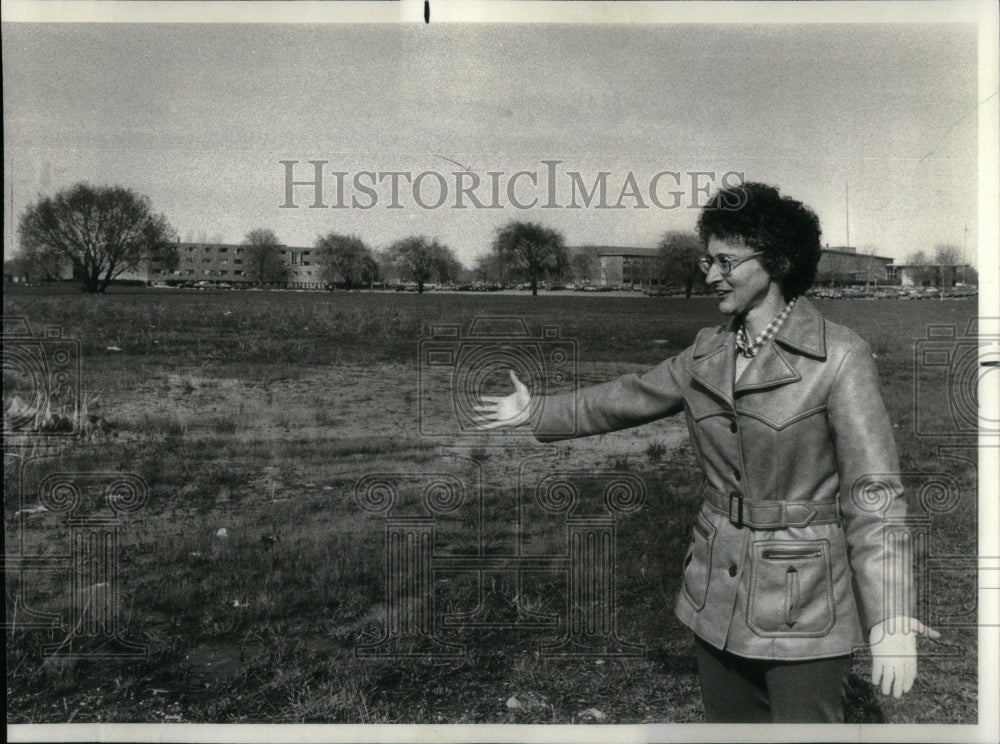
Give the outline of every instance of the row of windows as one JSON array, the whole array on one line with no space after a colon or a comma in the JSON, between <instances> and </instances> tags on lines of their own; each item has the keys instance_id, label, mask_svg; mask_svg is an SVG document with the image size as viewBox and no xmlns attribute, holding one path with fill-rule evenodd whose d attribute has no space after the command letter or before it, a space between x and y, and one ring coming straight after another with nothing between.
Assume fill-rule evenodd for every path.
<instances>
[{"instance_id":1,"label":"row of windows","mask_svg":"<svg viewBox=\"0 0 1000 744\"><path fill-rule=\"evenodd\" d=\"M186 269L188 270L169 272L170 271L159 272L161 276L193 276L197 275L210 276L226 276L227 272L220 271L216 272L209 270L205 270L200 273L193 269ZM323 288L322 282L310 281L290 281L286 282L287 286L301 288ZM245 271L236 271L232 272L235 277L245 277Z\"/></svg>"},{"instance_id":2,"label":"row of windows","mask_svg":"<svg viewBox=\"0 0 1000 744\"><path fill-rule=\"evenodd\" d=\"M218 253L226 253L230 250L228 246L217 246L216 248ZM187 246L187 252L195 252L198 250L198 246ZM244 252L244 247L234 247L234 253L240 254ZM206 253L212 252L213 246L204 246L203 250Z\"/></svg>"},{"instance_id":3,"label":"row of windows","mask_svg":"<svg viewBox=\"0 0 1000 744\"><path fill-rule=\"evenodd\" d=\"M202 251L206 253L210 253L214 250L219 253L228 253L230 248L232 247L234 253L241 254L245 252L245 247L239 246L227 246L222 245L216 246L206 246L190 245L186 247L188 252L197 252ZM280 252L281 255L291 252L293 256L309 256L312 250L291 251L281 247Z\"/></svg>"},{"instance_id":4,"label":"row of windows","mask_svg":"<svg viewBox=\"0 0 1000 744\"><path fill-rule=\"evenodd\" d=\"M205 269L201 272L205 275L212 275L225 276L229 275L238 276L245 276L244 270L216 269ZM194 268L188 268L183 272L179 270L171 272L166 270L157 272L160 276L179 275L185 274L190 275L198 273ZM299 273L295 276L313 276L312 270Z\"/></svg>"},{"instance_id":5,"label":"row of windows","mask_svg":"<svg viewBox=\"0 0 1000 744\"><path fill-rule=\"evenodd\" d=\"M234 276L245 276L244 270L234 270L230 272L229 270L218 270L206 269L199 272L203 275L210 276L214 275L223 276L231 275ZM189 268L184 270L170 271L164 271L156 272L160 276L168 276L195 275L199 273L196 269Z\"/></svg>"}]
</instances>

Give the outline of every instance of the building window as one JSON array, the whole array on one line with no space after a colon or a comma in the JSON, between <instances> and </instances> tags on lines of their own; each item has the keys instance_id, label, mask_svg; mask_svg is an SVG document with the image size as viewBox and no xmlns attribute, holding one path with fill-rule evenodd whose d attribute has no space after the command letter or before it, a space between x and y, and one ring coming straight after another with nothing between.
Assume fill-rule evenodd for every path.
<instances>
[{"instance_id":1,"label":"building window","mask_svg":"<svg viewBox=\"0 0 1000 744\"><path fill-rule=\"evenodd\" d=\"M234 264L241 264L243 263L243 259L234 259Z\"/></svg>"},{"instance_id":2,"label":"building window","mask_svg":"<svg viewBox=\"0 0 1000 744\"><path fill-rule=\"evenodd\" d=\"M220 253L224 253L228 252L228 248L224 246L220 246L218 249L219 254Z\"/></svg>"}]
</instances>

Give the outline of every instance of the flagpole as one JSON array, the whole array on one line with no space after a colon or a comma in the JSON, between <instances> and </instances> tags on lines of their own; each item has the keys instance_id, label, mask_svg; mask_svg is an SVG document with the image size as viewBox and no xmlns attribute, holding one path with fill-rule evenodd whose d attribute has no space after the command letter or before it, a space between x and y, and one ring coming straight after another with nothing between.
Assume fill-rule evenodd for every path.
<instances>
[{"instance_id":1,"label":"flagpole","mask_svg":"<svg viewBox=\"0 0 1000 744\"><path fill-rule=\"evenodd\" d=\"M846 237L847 247L850 247L849 218L849 187L847 181L845 181L845 217Z\"/></svg>"}]
</instances>

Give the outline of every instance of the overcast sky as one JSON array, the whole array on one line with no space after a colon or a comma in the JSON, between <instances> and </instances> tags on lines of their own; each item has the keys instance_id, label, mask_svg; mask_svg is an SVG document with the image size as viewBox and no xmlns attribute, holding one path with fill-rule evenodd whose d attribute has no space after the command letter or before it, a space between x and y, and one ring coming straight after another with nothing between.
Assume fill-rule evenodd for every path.
<instances>
[{"instance_id":1,"label":"overcast sky","mask_svg":"<svg viewBox=\"0 0 1000 744\"><path fill-rule=\"evenodd\" d=\"M945 241L962 247L968 225L968 256L973 262L977 237L977 105L976 28L971 25L640 25L432 25L324 26L89 24L4 24L3 33L5 256L16 246L15 221L29 202L79 181L125 185L149 197L182 237L238 242L254 227L269 227L288 245L310 245L326 231L356 233L377 249L411 233L438 237L466 263L487 250L495 229L510 219L533 219L562 231L568 244L654 246L664 230L693 228L701 195L691 194L690 171L715 172L712 188L727 170L774 184L816 210L828 244L854 246L898 259ZM422 209L402 180L398 209L389 209L389 181L376 185L377 205L370 210L350 207L358 171L441 172L449 197L439 209ZM310 160L326 160L328 172L346 171L346 209L312 209L312 188L296 187L297 209L284 209L285 171L280 160L299 160L295 178L312 179ZM622 209L569 208L571 170L588 186L605 170L609 205L616 203L631 171L640 194L621 199ZM481 177L480 202L491 203L488 171L500 172L499 209L455 209L454 172L467 169ZM506 182L518 169L538 172L537 189L521 177L515 194L521 202L548 201L545 160L556 160L556 209L516 209L506 194ZM681 173L680 189L669 176L659 182L659 200L669 206L671 190L685 190L679 208L663 209L649 202L649 180L661 170ZM425 176L420 193L425 203L437 201L438 179ZM335 181L327 175L323 194L328 207L336 200Z\"/></svg>"}]
</instances>

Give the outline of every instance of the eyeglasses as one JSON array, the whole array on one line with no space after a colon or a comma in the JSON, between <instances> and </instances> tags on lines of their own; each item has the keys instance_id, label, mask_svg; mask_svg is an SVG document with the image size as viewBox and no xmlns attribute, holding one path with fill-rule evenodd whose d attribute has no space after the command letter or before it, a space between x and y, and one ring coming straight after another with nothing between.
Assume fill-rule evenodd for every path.
<instances>
[{"instance_id":1,"label":"eyeglasses","mask_svg":"<svg viewBox=\"0 0 1000 744\"><path fill-rule=\"evenodd\" d=\"M713 265L717 266L722 276L728 276L734 267L757 256L762 255L764 251L760 251L743 256L736 257L720 254L714 257L706 255L698 259L698 264L703 273L707 275L710 271Z\"/></svg>"}]
</instances>

